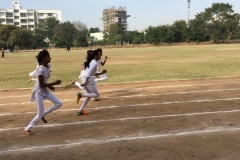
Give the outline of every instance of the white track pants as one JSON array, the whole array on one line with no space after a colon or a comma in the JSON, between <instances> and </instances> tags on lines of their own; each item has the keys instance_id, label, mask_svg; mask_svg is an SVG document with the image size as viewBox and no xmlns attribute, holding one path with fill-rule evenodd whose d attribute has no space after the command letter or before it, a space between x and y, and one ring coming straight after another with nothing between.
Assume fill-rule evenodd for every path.
<instances>
[{"instance_id":1,"label":"white track pants","mask_svg":"<svg viewBox=\"0 0 240 160\"><path fill-rule=\"evenodd\" d=\"M85 107L91 98L98 98L100 95L97 89L96 85L92 85L89 81L86 86L85 84L85 93L81 95L84 97L86 97L80 108L80 110L84 110Z\"/></svg>"},{"instance_id":2,"label":"white track pants","mask_svg":"<svg viewBox=\"0 0 240 160\"><path fill-rule=\"evenodd\" d=\"M103 75L98 75L100 76L96 77L95 81L101 81L109 79L108 78L106 74L101 74Z\"/></svg>"},{"instance_id":3,"label":"white track pants","mask_svg":"<svg viewBox=\"0 0 240 160\"><path fill-rule=\"evenodd\" d=\"M36 115L25 129L25 131L28 131L29 130L37 124L40 119L41 121L41 118L45 116L49 113L61 107L62 106L62 102L54 95L50 92L49 91L47 97L43 97L41 94L40 96L37 92L35 95L36 105L37 103L38 114ZM48 109L44 111L44 101L42 100L47 99L54 103L54 105L49 108Z\"/></svg>"}]
</instances>

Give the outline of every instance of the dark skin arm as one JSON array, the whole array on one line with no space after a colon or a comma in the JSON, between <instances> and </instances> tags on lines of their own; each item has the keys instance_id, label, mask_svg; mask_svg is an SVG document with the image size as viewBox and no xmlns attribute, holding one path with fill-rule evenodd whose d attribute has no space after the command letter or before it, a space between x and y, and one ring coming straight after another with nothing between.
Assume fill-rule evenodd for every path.
<instances>
[{"instance_id":1,"label":"dark skin arm","mask_svg":"<svg viewBox=\"0 0 240 160\"><path fill-rule=\"evenodd\" d=\"M61 80L56 80L55 82L51 83L44 83L44 79L43 75L40 75L38 76L39 80L39 84L41 88L47 87L51 90L55 90L56 89L52 86L55 85L61 84Z\"/></svg>"},{"instance_id":2,"label":"dark skin arm","mask_svg":"<svg viewBox=\"0 0 240 160\"><path fill-rule=\"evenodd\" d=\"M104 70L100 73L95 73L95 76L98 76L106 73L107 71L108 70ZM81 84L81 86L85 86L88 82L89 77L86 77L86 79L85 83Z\"/></svg>"},{"instance_id":3,"label":"dark skin arm","mask_svg":"<svg viewBox=\"0 0 240 160\"><path fill-rule=\"evenodd\" d=\"M106 55L105 58L104 62L101 62L101 65L104 66L108 58Z\"/></svg>"}]
</instances>

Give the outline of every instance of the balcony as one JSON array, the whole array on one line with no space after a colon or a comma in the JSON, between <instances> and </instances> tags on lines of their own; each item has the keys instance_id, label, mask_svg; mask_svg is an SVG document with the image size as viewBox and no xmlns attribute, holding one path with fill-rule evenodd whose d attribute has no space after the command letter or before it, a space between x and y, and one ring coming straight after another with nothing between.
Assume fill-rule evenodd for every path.
<instances>
[{"instance_id":1,"label":"balcony","mask_svg":"<svg viewBox=\"0 0 240 160\"><path fill-rule=\"evenodd\" d=\"M36 23L32 22L28 22L28 25L34 25Z\"/></svg>"}]
</instances>

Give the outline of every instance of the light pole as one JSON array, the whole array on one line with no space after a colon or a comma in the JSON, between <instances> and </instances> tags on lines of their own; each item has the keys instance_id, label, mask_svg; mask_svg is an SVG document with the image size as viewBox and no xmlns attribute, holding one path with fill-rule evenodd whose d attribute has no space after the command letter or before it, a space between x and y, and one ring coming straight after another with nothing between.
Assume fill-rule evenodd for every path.
<instances>
[{"instance_id":1,"label":"light pole","mask_svg":"<svg viewBox=\"0 0 240 160\"><path fill-rule=\"evenodd\" d=\"M135 32L136 30L136 17L134 17L135 19Z\"/></svg>"},{"instance_id":2,"label":"light pole","mask_svg":"<svg viewBox=\"0 0 240 160\"><path fill-rule=\"evenodd\" d=\"M191 0L188 0L188 21L189 23L190 11L190 4Z\"/></svg>"}]
</instances>

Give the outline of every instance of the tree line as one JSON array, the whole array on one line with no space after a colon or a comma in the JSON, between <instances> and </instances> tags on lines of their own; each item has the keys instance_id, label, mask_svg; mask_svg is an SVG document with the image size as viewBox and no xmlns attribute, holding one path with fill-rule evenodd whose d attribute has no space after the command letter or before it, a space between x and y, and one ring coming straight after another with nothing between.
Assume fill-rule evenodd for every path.
<instances>
[{"instance_id":1,"label":"tree line","mask_svg":"<svg viewBox=\"0 0 240 160\"><path fill-rule=\"evenodd\" d=\"M228 3L213 3L211 7L207 8L202 12L197 14L194 19L192 19L187 22L184 20L179 20L170 25L149 26L143 34L136 31L125 31L123 24L118 23L110 25L104 32L104 36L103 40L97 40L90 36L90 33L100 32L100 28L87 28L86 24L79 21L69 22L69 21L61 23L53 17L48 18L38 23L36 28L34 31L23 29L14 25L0 25L0 46L12 49L16 45L22 48L40 48L48 46L47 40L53 43L58 47L74 46L77 47L86 47L90 45L114 45L117 41L126 42L133 44L149 43L152 44L170 43L189 42L202 42L211 40L216 43L227 40L240 39L240 30L239 26L240 19L240 15L233 10L233 6Z\"/></svg>"}]
</instances>

